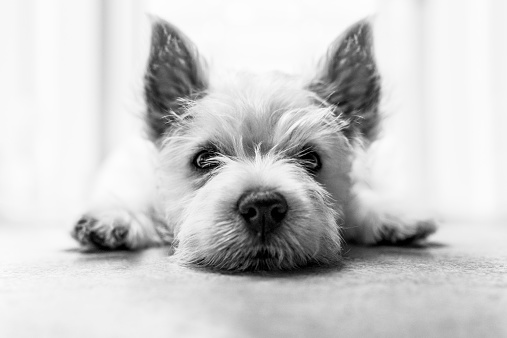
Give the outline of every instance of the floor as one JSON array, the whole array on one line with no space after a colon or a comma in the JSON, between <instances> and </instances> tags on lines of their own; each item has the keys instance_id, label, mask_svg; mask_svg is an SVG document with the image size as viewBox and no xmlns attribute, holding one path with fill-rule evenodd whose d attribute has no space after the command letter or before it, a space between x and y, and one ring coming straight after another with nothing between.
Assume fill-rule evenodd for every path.
<instances>
[{"instance_id":1,"label":"floor","mask_svg":"<svg viewBox=\"0 0 507 338\"><path fill-rule=\"evenodd\" d=\"M507 337L507 226L455 226L443 226L425 247L347 247L343 265L334 268L305 270L296 273L231 275L179 267L172 262L166 247L142 252L81 253L63 230L0 227L0 337L299 337Z\"/></svg>"}]
</instances>

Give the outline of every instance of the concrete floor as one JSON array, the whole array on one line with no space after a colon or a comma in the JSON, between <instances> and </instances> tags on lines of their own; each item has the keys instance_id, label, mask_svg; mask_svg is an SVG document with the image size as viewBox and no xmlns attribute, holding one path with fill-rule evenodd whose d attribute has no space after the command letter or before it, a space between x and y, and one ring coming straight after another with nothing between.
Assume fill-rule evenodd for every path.
<instances>
[{"instance_id":1,"label":"concrete floor","mask_svg":"<svg viewBox=\"0 0 507 338\"><path fill-rule=\"evenodd\" d=\"M228 275L179 267L172 263L166 247L141 252L81 253L63 230L21 229L0 226L0 337L294 337L507 337L507 226L487 227L478 225L474 227L448 226L441 228L426 248L365 247L348 247L343 266L326 269L301 271L297 273Z\"/></svg>"}]
</instances>

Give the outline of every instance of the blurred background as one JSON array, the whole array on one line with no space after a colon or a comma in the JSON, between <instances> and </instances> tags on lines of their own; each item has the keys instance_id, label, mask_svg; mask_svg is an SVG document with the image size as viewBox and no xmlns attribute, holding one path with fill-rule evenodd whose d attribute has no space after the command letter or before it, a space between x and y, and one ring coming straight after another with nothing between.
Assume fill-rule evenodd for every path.
<instances>
[{"instance_id":1,"label":"blurred background","mask_svg":"<svg viewBox=\"0 0 507 338\"><path fill-rule=\"evenodd\" d=\"M78 215L97 169L107 154L130 138L140 133L143 108L142 95L142 76L147 56L149 36L149 13L162 17L180 27L196 44L213 66L257 71L280 70L293 73L310 71L332 40L349 25L360 18L375 14L377 55L385 83L386 139L375 148L379 151L374 172L379 188L394 198L429 210L448 222L507 222L507 0L307 0L257 1L91 0L0 0L0 225L19 224L70 226L72 219Z\"/></svg>"}]
</instances>

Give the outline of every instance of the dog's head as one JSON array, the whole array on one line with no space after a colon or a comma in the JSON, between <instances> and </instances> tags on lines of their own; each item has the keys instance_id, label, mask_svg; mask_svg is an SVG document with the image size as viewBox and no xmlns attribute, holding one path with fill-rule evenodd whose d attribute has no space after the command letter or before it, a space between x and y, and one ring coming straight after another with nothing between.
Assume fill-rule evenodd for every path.
<instances>
[{"instance_id":1,"label":"dog's head","mask_svg":"<svg viewBox=\"0 0 507 338\"><path fill-rule=\"evenodd\" d=\"M340 227L343 217L342 211L350 188L349 176L355 143L361 138L367 140L373 138L377 123L377 108L379 97L379 80L372 54L370 25L364 21L353 26L333 44L319 71L311 81L280 74L255 75L236 74L224 79L209 78L205 65L190 41L174 27L166 22L158 20L153 24L152 43L145 83L145 93L148 111L147 120L151 137L160 149L161 165L159 172L162 209L167 221L174 229L177 245L176 256L183 262L231 270L262 269L289 269L313 263L328 264L339 260L341 246Z\"/></svg>"}]
</instances>

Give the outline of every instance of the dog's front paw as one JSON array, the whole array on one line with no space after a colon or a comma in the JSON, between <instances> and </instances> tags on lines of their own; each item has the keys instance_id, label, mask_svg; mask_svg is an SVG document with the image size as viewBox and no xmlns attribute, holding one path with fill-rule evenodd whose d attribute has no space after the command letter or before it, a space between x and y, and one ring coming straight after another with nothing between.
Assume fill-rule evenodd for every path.
<instances>
[{"instance_id":1,"label":"dog's front paw","mask_svg":"<svg viewBox=\"0 0 507 338\"><path fill-rule=\"evenodd\" d=\"M120 249L128 247L128 236L130 228L130 220L124 215L120 214L114 215L102 216L97 216L85 215L75 224L71 234L80 244L86 247L90 247L102 249Z\"/></svg>"},{"instance_id":2,"label":"dog's front paw","mask_svg":"<svg viewBox=\"0 0 507 338\"><path fill-rule=\"evenodd\" d=\"M437 224L434 220L430 220L408 221L396 218L390 218L383 221L376 235L376 242L379 244L384 244L403 245L412 243L424 239L435 232L437 228Z\"/></svg>"}]
</instances>

